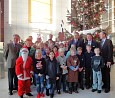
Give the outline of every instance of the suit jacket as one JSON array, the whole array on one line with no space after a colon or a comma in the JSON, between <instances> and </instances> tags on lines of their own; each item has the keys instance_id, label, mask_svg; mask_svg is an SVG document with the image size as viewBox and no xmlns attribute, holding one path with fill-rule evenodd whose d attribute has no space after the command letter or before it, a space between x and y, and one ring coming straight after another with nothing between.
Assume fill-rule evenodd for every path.
<instances>
[{"instance_id":1,"label":"suit jacket","mask_svg":"<svg viewBox=\"0 0 115 98\"><path fill-rule=\"evenodd\" d=\"M4 50L4 56L7 62L8 69L9 68L14 68L14 67L16 63L16 59L18 58L19 54L19 52L22 46L20 46L22 45L17 43L16 48L17 46L16 51L13 43L9 43L5 45Z\"/></svg>"},{"instance_id":2,"label":"suit jacket","mask_svg":"<svg viewBox=\"0 0 115 98\"><path fill-rule=\"evenodd\" d=\"M106 39L103 45L104 46L101 46L101 42L99 43L101 51L101 55L103 58L106 64L106 62L112 62L113 64L113 45L111 40L107 39Z\"/></svg>"},{"instance_id":3,"label":"suit jacket","mask_svg":"<svg viewBox=\"0 0 115 98\"><path fill-rule=\"evenodd\" d=\"M95 41L93 39L91 43L92 51L94 51L94 48L98 47L98 43ZM86 46L88 43L88 41L86 41L85 44L85 49L86 51Z\"/></svg>"},{"instance_id":4,"label":"suit jacket","mask_svg":"<svg viewBox=\"0 0 115 98\"><path fill-rule=\"evenodd\" d=\"M74 43L74 39L72 40L71 40L69 44L69 48L68 49L70 50L72 44L76 44L75 45L77 50L78 47L82 47L83 50L84 48L84 40L82 39L77 39L79 40L75 43Z\"/></svg>"}]
</instances>

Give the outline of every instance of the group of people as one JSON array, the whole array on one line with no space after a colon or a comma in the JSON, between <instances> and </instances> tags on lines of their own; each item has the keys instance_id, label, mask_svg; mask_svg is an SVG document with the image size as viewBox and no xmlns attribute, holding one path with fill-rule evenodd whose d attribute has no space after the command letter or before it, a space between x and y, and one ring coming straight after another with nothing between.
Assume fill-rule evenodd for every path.
<instances>
[{"instance_id":1,"label":"group of people","mask_svg":"<svg viewBox=\"0 0 115 98\"><path fill-rule=\"evenodd\" d=\"M45 88L46 90L46 95L51 97L52 98L54 97L54 93L56 89L58 94L61 94L61 89L65 93L67 93L72 94L73 92L78 93L78 88L80 88L84 91L84 88L88 89L92 88L92 92L98 91L97 92L97 93L101 93L102 89L105 89L105 93L111 92L110 91L110 74L111 66L113 63L113 45L111 40L107 39L107 35L105 31L101 31L99 34L100 40L99 42L96 42L93 38L92 34L88 33L86 36L86 41L83 40L85 39L80 38L80 36L78 32L74 32L72 40L68 42L66 41L63 43L58 43L52 40L53 36L51 33L49 36L49 38L47 42L43 43L42 39L39 36L34 44L32 41L32 36L29 36L26 40L24 44L20 43L19 42L20 37L18 34L14 34L13 37L13 41L5 45L4 50L4 56L7 62L8 70L9 95L13 95L13 90L18 90L18 94L20 98L23 98L24 93L25 94L29 96L33 96L31 93L30 87L33 83L36 87L37 94L37 98L44 97L45 97L44 90Z\"/></svg>"}]
</instances>

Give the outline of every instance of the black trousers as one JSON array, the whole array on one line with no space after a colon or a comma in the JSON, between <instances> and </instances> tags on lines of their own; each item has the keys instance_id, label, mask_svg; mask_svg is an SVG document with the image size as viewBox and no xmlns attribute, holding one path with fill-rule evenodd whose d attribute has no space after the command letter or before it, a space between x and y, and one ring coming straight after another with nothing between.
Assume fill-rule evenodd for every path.
<instances>
[{"instance_id":1,"label":"black trousers","mask_svg":"<svg viewBox=\"0 0 115 98\"><path fill-rule=\"evenodd\" d=\"M105 85L103 85L105 89L109 89L110 91L110 68L108 68L105 66L102 70L102 80L104 84Z\"/></svg>"},{"instance_id":2,"label":"black trousers","mask_svg":"<svg viewBox=\"0 0 115 98\"><path fill-rule=\"evenodd\" d=\"M92 87L93 80L92 69L90 68L85 68L85 77L86 81L85 85L88 87Z\"/></svg>"},{"instance_id":3,"label":"black trousers","mask_svg":"<svg viewBox=\"0 0 115 98\"><path fill-rule=\"evenodd\" d=\"M78 88L78 82L68 82L69 90L69 91L73 92L71 91L76 91Z\"/></svg>"},{"instance_id":4,"label":"black trousers","mask_svg":"<svg viewBox=\"0 0 115 98\"><path fill-rule=\"evenodd\" d=\"M84 74L82 70L81 72L79 72L78 78L80 87L84 87L83 84L84 86L83 82Z\"/></svg>"},{"instance_id":5,"label":"black trousers","mask_svg":"<svg viewBox=\"0 0 115 98\"><path fill-rule=\"evenodd\" d=\"M17 89L18 87L18 80L15 72L15 68L8 68L8 79L9 87L9 91L13 91L13 88Z\"/></svg>"},{"instance_id":6,"label":"black trousers","mask_svg":"<svg viewBox=\"0 0 115 98\"><path fill-rule=\"evenodd\" d=\"M63 74L62 77L62 81L61 81L63 85L63 91L66 91L67 89L67 74Z\"/></svg>"},{"instance_id":7,"label":"black trousers","mask_svg":"<svg viewBox=\"0 0 115 98\"><path fill-rule=\"evenodd\" d=\"M57 90L60 90L61 88L61 80L62 76L60 75L58 80L56 80L56 86Z\"/></svg>"}]
</instances>

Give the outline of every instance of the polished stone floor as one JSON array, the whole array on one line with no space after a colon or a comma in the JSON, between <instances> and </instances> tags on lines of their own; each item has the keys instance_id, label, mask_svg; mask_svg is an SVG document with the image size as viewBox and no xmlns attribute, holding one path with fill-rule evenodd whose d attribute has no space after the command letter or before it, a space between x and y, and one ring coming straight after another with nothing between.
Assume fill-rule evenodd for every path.
<instances>
[{"instance_id":1,"label":"polished stone floor","mask_svg":"<svg viewBox=\"0 0 115 98\"><path fill-rule=\"evenodd\" d=\"M53 98L115 98L115 65L113 65L111 69L112 69L111 72L111 92L106 94L106 92L105 94L103 90L101 94L99 94L96 92L92 93L91 90L90 88L90 90L86 90L86 89L82 91L83 90L79 90L79 93L77 94L74 93L71 95L63 93L61 95L55 94L55 97ZM16 91L12 93L14 94L11 96L8 95L8 84L7 80L8 82L7 78L7 74L5 79L0 79L0 98L19 98ZM36 94L37 94L34 86L30 87L32 88L32 94L35 96L31 97L29 98L36 98ZM24 96L24 98L28 98L30 97ZM44 98L48 98L50 97L46 97Z\"/></svg>"}]
</instances>

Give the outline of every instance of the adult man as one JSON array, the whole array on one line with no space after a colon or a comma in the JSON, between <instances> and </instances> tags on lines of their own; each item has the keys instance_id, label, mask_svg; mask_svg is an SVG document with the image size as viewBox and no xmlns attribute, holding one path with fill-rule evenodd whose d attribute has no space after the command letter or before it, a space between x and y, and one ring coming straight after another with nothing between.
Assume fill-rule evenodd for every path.
<instances>
[{"instance_id":1,"label":"adult man","mask_svg":"<svg viewBox=\"0 0 115 98\"><path fill-rule=\"evenodd\" d=\"M53 35L51 34L49 34L49 39L53 41Z\"/></svg>"},{"instance_id":2,"label":"adult man","mask_svg":"<svg viewBox=\"0 0 115 98\"><path fill-rule=\"evenodd\" d=\"M74 32L74 36L73 34L74 37L72 41L70 41L69 46L68 50L69 48L70 50L71 45L74 44L75 44L77 50L78 47L82 47L83 50L84 48L83 49L84 45L84 40L79 38L81 37L80 36L78 32Z\"/></svg>"},{"instance_id":3,"label":"adult man","mask_svg":"<svg viewBox=\"0 0 115 98\"><path fill-rule=\"evenodd\" d=\"M94 48L98 47L98 45L96 41L92 39L94 38L93 37L89 32L86 36L87 40L85 43L85 47L86 49L86 45L90 45L92 49L90 50L94 51Z\"/></svg>"},{"instance_id":4,"label":"adult man","mask_svg":"<svg viewBox=\"0 0 115 98\"><path fill-rule=\"evenodd\" d=\"M38 49L40 44L43 43L41 36L42 35L38 35L37 37L37 41L34 43L34 47L37 49Z\"/></svg>"},{"instance_id":5,"label":"adult man","mask_svg":"<svg viewBox=\"0 0 115 98\"><path fill-rule=\"evenodd\" d=\"M112 41L106 38L106 33L107 32L104 31L100 32L100 36L101 42L100 42L101 56L102 56L104 60L105 66L102 70L102 78L104 85L103 87L105 88L105 93L108 93L110 90L110 69L113 59L113 46Z\"/></svg>"},{"instance_id":6,"label":"adult man","mask_svg":"<svg viewBox=\"0 0 115 98\"><path fill-rule=\"evenodd\" d=\"M29 96L34 96L29 92L31 92L30 88L31 82L30 83L31 79L30 81L33 71L32 65L33 63L32 58L28 56L29 51L28 50L26 46L22 46L24 47L20 50L21 54L21 55L18 59L17 57L16 64L16 68L15 69L18 80L18 96L19 94L20 98L23 98L24 93Z\"/></svg>"},{"instance_id":7,"label":"adult man","mask_svg":"<svg viewBox=\"0 0 115 98\"><path fill-rule=\"evenodd\" d=\"M21 45L20 43L19 45L19 38L20 38L18 34L14 34L13 37L13 42L11 43L6 44L5 48L4 49L4 55L7 62L8 70L8 76L9 90L9 95L13 95L12 91L15 90L17 90L18 86L17 83L17 79L15 71L16 58L17 59L19 55L19 52L22 46Z\"/></svg>"}]
</instances>

